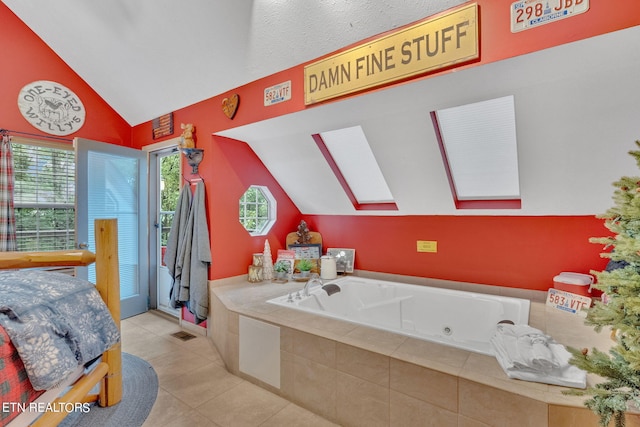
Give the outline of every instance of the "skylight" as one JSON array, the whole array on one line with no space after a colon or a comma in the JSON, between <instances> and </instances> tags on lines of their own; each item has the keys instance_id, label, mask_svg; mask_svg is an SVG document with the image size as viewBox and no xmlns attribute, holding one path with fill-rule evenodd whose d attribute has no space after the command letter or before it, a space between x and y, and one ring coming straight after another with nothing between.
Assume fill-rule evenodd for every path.
<instances>
[{"instance_id":1,"label":"skylight","mask_svg":"<svg viewBox=\"0 0 640 427\"><path fill-rule=\"evenodd\" d=\"M457 208L521 208L516 136L514 96L499 98L436 111L432 115L455 200Z\"/></svg>"},{"instance_id":2,"label":"skylight","mask_svg":"<svg viewBox=\"0 0 640 427\"><path fill-rule=\"evenodd\" d=\"M393 197L379 166L375 158L364 133L360 125L336 130L324 132L313 136L316 142L349 196L357 209L397 209Z\"/></svg>"}]
</instances>

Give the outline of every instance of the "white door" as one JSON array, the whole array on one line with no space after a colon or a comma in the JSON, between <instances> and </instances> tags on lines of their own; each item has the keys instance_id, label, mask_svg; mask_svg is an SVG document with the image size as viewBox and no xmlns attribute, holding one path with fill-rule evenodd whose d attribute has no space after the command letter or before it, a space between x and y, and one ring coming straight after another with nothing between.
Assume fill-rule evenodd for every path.
<instances>
[{"instance_id":1,"label":"white door","mask_svg":"<svg viewBox=\"0 0 640 427\"><path fill-rule=\"evenodd\" d=\"M150 268L151 283L156 283L155 296L152 288L151 301L151 306L176 317L180 317L180 309L175 309L171 307L170 293L173 281L167 267L163 262L163 257L172 223L182 180L180 151L175 147L170 147L162 150L151 152L149 157L150 177L149 189L150 193L150 220L155 224L155 234L150 237L150 260L152 264Z\"/></svg>"},{"instance_id":2,"label":"white door","mask_svg":"<svg viewBox=\"0 0 640 427\"><path fill-rule=\"evenodd\" d=\"M76 148L76 183L77 187L76 208L77 241L79 245L87 245L90 250L95 251L94 218L118 218L118 246L120 271L121 317L126 318L147 311L149 295L148 264L147 185L147 161L145 152L120 146L77 138L73 140ZM95 280L95 268L79 269L78 274L92 281Z\"/></svg>"}]
</instances>

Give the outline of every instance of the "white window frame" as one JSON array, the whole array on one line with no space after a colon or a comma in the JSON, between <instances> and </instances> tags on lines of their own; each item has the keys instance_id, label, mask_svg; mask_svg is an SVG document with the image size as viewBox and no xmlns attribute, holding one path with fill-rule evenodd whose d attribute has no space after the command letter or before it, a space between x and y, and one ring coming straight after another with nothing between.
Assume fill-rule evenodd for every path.
<instances>
[{"instance_id":1,"label":"white window frame","mask_svg":"<svg viewBox=\"0 0 640 427\"><path fill-rule=\"evenodd\" d=\"M277 205L276 201L268 187L259 185L251 185L245 191L239 200L239 221L251 236L264 236L269 232L275 223L277 211ZM246 204L260 204L256 202L247 202L243 200L247 193L250 189L254 189L261 193L266 201L267 215L263 216L248 217L241 214L246 211ZM264 223L261 227L254 229L249 229L245 223L248 220L256 220L256 222L264 221ZM259 212L258 205L255 210L256 214Z\"/></svg>"}]
</instances>

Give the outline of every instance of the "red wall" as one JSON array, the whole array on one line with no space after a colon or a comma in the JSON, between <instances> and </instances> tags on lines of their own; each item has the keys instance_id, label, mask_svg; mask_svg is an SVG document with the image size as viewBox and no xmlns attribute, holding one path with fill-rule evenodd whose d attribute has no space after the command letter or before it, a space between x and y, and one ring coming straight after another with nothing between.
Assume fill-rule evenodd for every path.
<instances>
[{"instance_id":1,"label":"red wall","mask_svg":"<svg viewBox=\"0 0 640 427\"><path fill-rule=\"evenodd\" d=\"M7 8L4 4L0 2L0 20L2 27L0 38L0 50L3 56L3 63L0 71L0 128L40 135L47 135L31 125L22 116L17 105L19 91L26 85L34 81L45 80L60 83L74 92L80 99L86 110L85 124L76 132L63 138L79 137L101 141L119 145L131 146L131 126L118 114L85 82L74 72L34 33Z\"/></svg>"},{"instance_id":2,"label":"red wall","mask_svg":"<svg viewBox=\"0 0 640 427\"><path fill-rule=\"evenodd\" d=\"M588 272L592 269L602 269L607 261L599 257L602 247L588 242L589 237L609 235L601 220L588 216L536 217L502 216L422 216L383 217L312 215L303 217L313 230L323 233L324 247L348 247L356 249L356 268L368 270L523 288L545 290L552 284L552 277L562 271ZM509 25L510 0L479 0L481 60L465 67L480 65L640 24L640 3L626 1L614 8L605 2L591 1L589 12L562 21L513 34ZM303 68L305 64L300 64L176 112L177 122L206 123L206 132L214 132L311 108L303 105ZM217 218L214 212L210 218L212 230L220 229L220 241L212 235L212 249L226 265L212 268L213 278L245 273L252 240L262 240L242 237L228 229L235 220L235 212L230 209L227 218ZM214 172L212 178L217 188L232 177L250 183L249 174L257 160L246 156ZM266 108L263 104L263 92L265 88L291 79L292 100ZM232 122L221 111L222 100L234 92L241 98L239 110ZM283 211L290 226L274 230L270 239L273 248L275 238L282 246L287 232L295 229L295 209ZM434 240L438 242L438 253L417 253L416 240ZM149 123L134 127L134 142L144 145L151 131ZM428 78L452 71L446 70L423 77ZM236 198L224 196L229 204ZM222 205L215 204L223 215Z\"/></svg>"},{"instance_id":3,"label":"red wall","mask_svg":"<svg viewBox=\"0 0 640 427\"><path fill-rule=\"evenodd\" d=\"M268 237L273 252L283 245L286 234L294 230L300 219L308 220L312 230L323 233L325 246L351 247L356 249L356 268L395 273L535 289L547 289L554 275L563 270L583 272L605 265L598 255L602 247L588 243L588 237L608 234L600 220L590 217L419 216L385 217L338 216L322 215L303 217L248 146L242 142L211 136L214 132L306 109L303 102L303 64L296 66L174 112L176 127L181 123L196 124L197 146L206 150L199 172L205 180L213 261L210 277L214 279L245 274L253 252L262 251L265 239L250 237L237 220L239 197L250 184L267 185L275 195L278 205L278 221ZM3 23L0 49L11 62L0 70L0 127L27 132L40 133L22 118L17 107L17 93L26 84L36 80L52 80L69 87L82 99L87 111L86 124L74 135L137 148L156 142L151 137L151 123L144 123L131 129L122 118L5 7L0 2L0 19ZM566 20L512 35L508 26L510 0L480 0L481 60L475 66L620 29L640 24L640 2L623 1L613 7L606 2L592 0L590 12ZM275 106L263 107L263 88L288 80L292 80L292 100ZM231 122L221 111L222 99L235 92L241 100L237 116ZM437 240L438 253L416 253L416 240Z\"/></svg>"},{"instance_id":4,"label":"red wall","mask_svg":"<svg viewBox=\"0 0 640 427\"><path fill-rule=\"evenodd\" d=\"M283 248L285 235L296 228L301 214L247 144L229 138L208 136L205 125L196 129L196 135L200 132L205 136L198 139L196 145L205 150L203 160L199 167L199 171L205 183L209 230L213 263L209 273L210 280L246 274L252 259L251 253L263 253L265 240L268 239L274 258L277 250ZM268 187L277 202L278 219L266 237L251 237L238 220L239 200L250 185L260 185ZM194 323L194 316L183 308L183 319ZM208 123L203 118L200 122L195 115L190 117L196 123ZM187 179L191 178L190 172L186 174ZM188 166L182 170L190 171Z\"/></svg>"},{"instance_id":5,"label":"red wall","mask_svg":"<svg viewBox=\"0 0 640 427\"><path fill-rule=\"evenodd\" d=\"M215 177L208 182L210 199L208 203L210 236L211 237L213 266L210 273L211 279L228 277L247 273L248 265L252 262L251 253L263 253L265 240L268 239L275 260L276 250L284 247L285 236L290 232L295 230L300 218L300 213L293 203L247 144L223 137L212 137L212 142L204 155L214 157ZM267 236L251 237L238 220L240 198L250 185L260 185L268 187L277 202L277 220Z\"/></svg>"},{"instance_id":6,"label":"red wall","mask_svg":"<svg viewBox=\"0 0 640 427\"><path fill-rule=\"evenodd\" d=\"M247 273L252 253L263 251L265 239L269 239L274 258L277 249L283 247L286 234L295 229L300 219L300 212L247 144L231 139L212 135L216 128L230 120L211 106L211 100L206 100L175 112L174 121L176 132L171 137L180 136L180 123L193 123L195 127L196 147L204 149L203 161L199 166L199 172L205 182L208 217L213 264L209 274L211 279L224 278ZM263 185L268 187L276 199L278 212L278 219L268 236L251 237L238 220L239 206L239 199L250 185ZM153 143L151 128L142 125L133 128L133 143L142 146ZM183 170L187 179L191 178L190 172L191 168L183 162Z\"/></svg>"},{"instance_id":7,"label":"red wall","mask_svg":"<svg viewBox=\"0 0 640 427\"><path fill-rule=\"evenodd\" d=\"M371 217L329 216L324 215L304 217L312 230L322 231L324 247L346 247L355 249L355 267L359 269L422 277L426 277L546 291L552 284L553 277L562 271L589 273L589 269L603 269L607 261L598 256L604 247L587 242L589 237L609 235L602 221L590 216L531 217L527 216L437 216ZM417 253L417 240L437 241L437 253Z\"/></svg>"},{"instance_id":8,"label":"red wall","mask_svg":"<svg viewBox=\"0 0 640 427\"><path fill-rule=\"evenodd\" d=\"M263 252L265 238L269 239L274 255L285 240L280 238L296 227L300 217L300 213L253 152L244 143L224 138L215 138L211 136L214 130L224 127L226 116L215 114L210 99L175 112L176 131L171 137L179 136L179 123L195 123L197 146L206 150L199 171L205 182L213 262L209 277L215 279L246 273L253 252ZM0 39L0 51L5 54L6 64L0 70L0 128L44 136L48 136L29 124L21 115L17 106L18 92L28 83L38 80L48 80L57 82L76 92L86 108L86 120L84 126L77 132L64 138L71 140L74 136L139 148L153 142L150 124L133 129L123 119L2 3L0 3L0 22L4 23ZM268 186L278 203L278 220L267 237L252 238L238 221L239 198L251 184ZM184 163L185 176L189 178L190 167ZM193 321L192 316L186 311L185 319Z\"/></svg>"}]
</instances>

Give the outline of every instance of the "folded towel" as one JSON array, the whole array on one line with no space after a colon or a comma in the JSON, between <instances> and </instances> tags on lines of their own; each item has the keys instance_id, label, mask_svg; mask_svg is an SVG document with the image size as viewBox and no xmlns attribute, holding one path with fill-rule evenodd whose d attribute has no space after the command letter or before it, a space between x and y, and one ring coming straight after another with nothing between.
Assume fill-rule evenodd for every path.
<instances>
[{"instance_id":1,"label":"folded towel","mask_svg":"<svg viewBox=\"0 0 640 427\"><path fill-rule=\"evenodd\" d=\"M545 334L541 331L528 325L520 325L501 323L497 325L497 331L505 335L512 336L517 338L523 336L538 337L545 340L551 338Z\"/></svg>"},{"instance_id":2,"label":"folded towel","mask_svg":"<svg viewBox=\"0 0 640 427\"><path fill-rule=\"evenodd\" d=\"M550 337L537 330L526 325L506 325L500 324L490 341L492 345L496 359L509 378L577 388L586 388L586 372L574 366L569 364L570 354L563 345L557 343Z\"/></svg>"},{"instance_id":3,"label":"folded towel","mask_svg":"<svg viewBox=\"0 0 640 427\"><path fill-rule=\"evenodd\" d=\"M519 356L518 361L522 363L525 366L535 370L546 372L560 367L560 365L555 358L553 353L549 347L550 341L548 337L525 335L517 338L517 349Z\"/></svg>"},{"instance_id":4,"label":"folded towel","mask_svg":"<svg viewBox=\"0 0 640 427\"><path fill-rule=\"evenodd\" d=\"M547 372L553 369L561 368L549 346L548 340L541 341L537 338L534 339L530 340L530 349L528 353L527 361L529 365L540 370Z\"/></svg>"}]
</instances>

